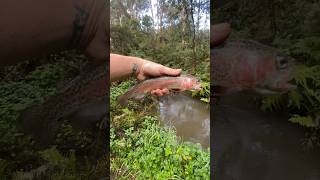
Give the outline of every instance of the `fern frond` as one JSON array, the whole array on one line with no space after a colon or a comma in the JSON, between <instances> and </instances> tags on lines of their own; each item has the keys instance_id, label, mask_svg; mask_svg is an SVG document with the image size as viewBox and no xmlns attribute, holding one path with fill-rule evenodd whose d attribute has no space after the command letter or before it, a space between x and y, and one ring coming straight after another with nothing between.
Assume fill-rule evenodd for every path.
<instances>
[{"instance_id":1,"label":"fern frond","mask_svg":"<svg viewBox=\"0 0 320 180\"><path fill-rule=\"evenodd\" d=\"M311 116L306 116L294 115L290 118L289 119L290 123L291 122L300 124L301 126L308 127L317 127L317 125Z\"/></svg>"},{"instance_id":2,"label":"fern frond","mask_svg":"<svg viewBox=\"0 0 320 180\"><path fill-rule=\"evenodd\" d=\"M310 89L309 88L307 81L308 79L315 80L313 79L317 76L316 75L312 68L309 67L304 65L299 65L298 67L297 65L296 71L294 77L295 80L297 85L299 85L306 89Z\"/></svg>"},{"instance_id":3,"label":"fern frond","mask_svg":"<svg viewBox=\"0 0 320 180\"><path fill-rule=\"evenodd\" d=\"M289 106L293 106L298 108L299 109L301 108L301 104L303 100L303 96L298 92L294 90L295 91L290 91L288 95L289 97Z\"/></svg>"},{"instance_id":4,"label":"fern frond","mask_svg":"<svg viewBox=\"0 0 320 180\"><path fill-rule=\"evenodd\" d=\"M263 97L261 106L261 110L264 111L269 111L267 110L271 111L280 110L284 102L284 97L283 99L282 95L271 95L273 96L269 96Z\"/></svg>"}]
</instances>

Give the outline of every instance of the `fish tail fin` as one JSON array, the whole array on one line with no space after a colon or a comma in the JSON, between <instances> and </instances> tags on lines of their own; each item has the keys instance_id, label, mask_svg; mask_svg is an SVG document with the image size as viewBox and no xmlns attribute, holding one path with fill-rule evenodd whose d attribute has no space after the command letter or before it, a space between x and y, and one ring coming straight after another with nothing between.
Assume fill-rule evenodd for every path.
<instances>
[{"instance_id":1,"label":"fish tail fin","mask_svg":"<svg viewBox=\"0 0 320 180\"><path fill-rule=\"evenodd\" d=\"M129 90L129 91L122 95L118 96L117 100L121 106L126 106L128 103L128 101L133 95L134 94L133 91Z\"/></svg>"},{"instance_id":2,"label":"fish tail fin","mask_svg":"<svg viewBox=\"0 0 320 180\"><path fill-rule=\"evenodd\" d=\"M118 99L119 104L124 107L125 106L128 104L128 99L127 99L122 96Z\"/></svg>"}]
</instances>

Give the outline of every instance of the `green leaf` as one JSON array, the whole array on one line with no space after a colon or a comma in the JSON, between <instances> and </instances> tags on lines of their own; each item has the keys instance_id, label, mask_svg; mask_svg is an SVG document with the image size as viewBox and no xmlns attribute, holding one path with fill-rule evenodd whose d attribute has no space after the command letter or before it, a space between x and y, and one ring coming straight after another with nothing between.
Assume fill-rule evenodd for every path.
<instances>
[{"instance_id":1,"label":"green leaf","mask_svg":"<svg viewBox=\"0 0 320 180\"><path fill-rule=\"evenodd\" d=\"M303 126L308 127L316 127L317 125L314 121L312 117L311 116L307 116L293 115L289 120L290 122L297 123Z\"/></svg>"}]
</instances>

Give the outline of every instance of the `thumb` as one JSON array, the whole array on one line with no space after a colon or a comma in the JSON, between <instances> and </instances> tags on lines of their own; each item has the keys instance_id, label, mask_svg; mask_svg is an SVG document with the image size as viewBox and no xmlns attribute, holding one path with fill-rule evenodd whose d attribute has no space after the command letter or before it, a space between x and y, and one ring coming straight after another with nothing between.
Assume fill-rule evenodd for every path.
<instances>
[{"instance_id":1,"label":"thumb","mask_svg":"<svg viewBox=\"0 0 320 180\"><path fill-rule=\"evenodd\" d=\"M161 75L163 75L176 76L180 75L182 70L180 69L174 69L167 67L163 66L160 70Z\"/></svg>"}]
</instances>

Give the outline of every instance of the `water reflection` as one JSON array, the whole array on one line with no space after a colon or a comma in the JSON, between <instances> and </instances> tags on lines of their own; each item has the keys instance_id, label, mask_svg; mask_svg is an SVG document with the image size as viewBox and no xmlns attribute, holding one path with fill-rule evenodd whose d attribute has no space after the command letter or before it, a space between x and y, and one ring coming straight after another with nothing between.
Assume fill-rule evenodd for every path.
<instances>
[{"instance_id":1,"label":"water reflection","mask_svg":"<svg viewBox=\"0 0 320 180\"><path fill-rule=\"evenodd\" d=\"M209 147L210 137L210 116L209 105L191 97L181 93L178 94L170 95L164 97L160 99L159 104L159 111L161 122L164 126L167 126L175 128L177 136L181 137L184 141L189 141L195 143L199 143L205 148Z\"/></svg>"},{"instance_id":2,"label":"water reflection","mask_svg":"<svg viewBox=\"0 0 320 180\"><path fill-rule=\"evenodd\" d=\"M226 180L284 180L288 179L293 180L320 180L320 149L316 148L312 150L305 150L301 144L302 140L305 136L305 130L299 126L288 122L286 113L280 114L268 113L264 113L259 110L249 96L241 94L222 98L218 106L214 107L212 120L214 127L213 139L214 145L212 151L214 159L214 173L215 179ZM209 147L210 135L210 126L209 107L208 105L190 97L182 94L178 94L162 98L159 103L159 111L162 124L166 126L174 127L178 135L184 140L202 144L203 147Z\"/></svg>"},{"instance_id":3,"label":"water reflection","mask_svg":"<svg viewBox=\"0 0 320 180\"><path fill-rule=\"evenodd\" d=\"M257 109L252 101L247 97L239 94L234 96L222 99L219 106L214 109L214 130L213 137L214 147L213 151L214 155L215 179L226 180L283 180L287 179L294 180L320 180L320 149L304 150L301 141L304 136L304 129L294 124L288 122L285 114L281 114L263 113Z\"/></svg>"}]
</instances>

